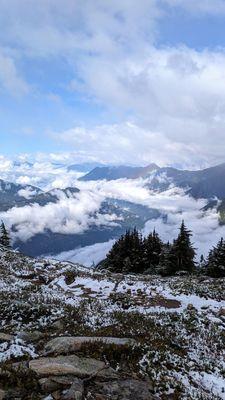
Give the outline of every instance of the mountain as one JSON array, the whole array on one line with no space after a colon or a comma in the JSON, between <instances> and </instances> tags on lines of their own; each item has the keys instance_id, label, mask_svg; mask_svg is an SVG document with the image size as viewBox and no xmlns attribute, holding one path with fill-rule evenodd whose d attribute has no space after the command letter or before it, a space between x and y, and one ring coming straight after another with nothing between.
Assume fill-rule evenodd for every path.
<instances>
[{"instance_id":1,"label":"mountain","mask_svg":"<svg viewBox=\"0 0 225 400\"><path fill-rule=\"evenodd\" d=\"M67 168L68 171L73 171L86 173L92 170L97 167L104 167L105 165L100 163L94 162L86 162L88 163L75 164L69 165Z\"/></svg>"},{"instance_id":2,"label":"mountain","mask_svg":"<svg viewBox=\"0 0 225 400\"><path fill-rule=\"evenodd\" d=\"M102 180L104 179L107 180L115 180L123 178L129 179L144 178L154 171L157 171L159 168L156 164L152 163L145 167L120 166L113 166L97 167L84 176L78 179L81 181Z\"/></svg>"},{"instance_id":3,"label":"mountain","mask_svg":"<svg viewBox=\"0 0 225 400\"><path fill-rule=\"evenodd\" d=\"M150 189L163 191L167 189L171 184L188 190L186 191L195 198L204 198L208 199L210 198L217 197L221 199L225 198L225 163L220 165L202 170L192 171L184 170L180 170L173 168L161 168L152 174L151 175L148 185L147 185Z\"/></svg>"},{"instance_id":4,"label":"mountain","mask_svg":"<svg viewBox=\"0 0 225 400\"><path fill-rule=\"evenodd\" d=\"M42 190L36 187L29 185L23 185L17 184L0 179L0 211L5 211L12 207L17 206L21 204L24 205L24 201L26 201L26 200L25 196L29 197L29 195L33 195L37 196L41 194L42 194Z\"/></svg>"},{"instance_id":5,"label":"mountain","mask_svg":"<svg viewBox=\"0 0 225 400\"><path fill-rule=\"evenodd\" d=\"M144 178L148 178L149 181L146 185L149 189L163 191L168 189L171 184L185 189L191 195L195 198L205 198L207 199L215 197L221 199L225 198L225 163L220 165L202 170L191 171L187 170L181 170L170 167L159 168L156 164L151 164L145 167L132 167L128 166L106 167L99 167L95 168L87 174L80 178L81 181L100 180L115 180L123 178L129 179Z\"/></svg>"},{"instance_id":6,"label":"mountain","mask_svg":"<svg viewBox=\"0 0 225 400\"><path fill-rule=\"evenodd\" d=\"M35 203L43 206L49 203L56 203L59 199L60 195L64 194L68 198L79 192L79 189L71 187L64 189L54 189L50 191L46 192L37 187L29 185L23 185L5 181L0 178L0 212L6 211L13 207L23 207L27 205L30 205Z\"/></svg>"}]
</instances>

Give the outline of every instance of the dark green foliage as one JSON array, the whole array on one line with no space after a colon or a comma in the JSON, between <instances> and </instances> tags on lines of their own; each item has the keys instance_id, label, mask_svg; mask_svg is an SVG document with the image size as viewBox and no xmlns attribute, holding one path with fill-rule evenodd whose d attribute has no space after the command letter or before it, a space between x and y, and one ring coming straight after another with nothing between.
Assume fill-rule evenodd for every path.
<instances>
[{"instance_id":1,"label":"dark green foliage","mask_svg":"<svg viewBox=\"0 0 225 400\"><path fill-rule=\"evenodd\" d=\"M221 277L225 277L225 242L223 238L221 238L221 239L217 245L211 250L210 250L207 261L205 270L206 274L212 277L218 278Z\"/></svg>"},{"instance_id":2,"label":"dark green foliage","mask_svg":"<svg viewBox=\"0 0 225 400\"><path fill-rule=\"evenodd\" d=\"M126 272L126 273L130 272L141 273L144 271L143 252L143 245L142 238L139 232L138 232L136 228L132 231L128 231L117 240L108 254L106 260L106 267L115 272Z\"/></svg>"},{"instance_id":3,"label":"dark green foliage","mask_svg":"<svg viewBox=\"0 0 225 400\"><path fill-rule=\"evenodd\" d=\"M191 233L185 226L184 222L182 222L179 234L177 238L172 245L168 243L164 244L155 230L143 239L140 233L135 229L132 231L128 231L116 241L106 258L100 265L103 268L107 268L114 272L131 273L143 273L160 274L165 276L174 274L180 271L185 271L189 273L193 272L195 268L195 264L194 260L195 256L195 251L190 241Z\"/></svg>"},{"instance_id":4,"label":"dark green foliage","mask_svg":"<svg viewBox=\"0 0 225 400\"><path fill-rule=\"evenodd\" d=\"M154 228L154 232L150 233L148 237L143 240L143 256L146 270L148 268L154 272L155 268L155 267L159 265L161 255L163 247L163 243L159 237Z\"/></svg>"},{"instance_id":5,"label":"dark green foliage","mask_svg":"<svg viewBox=\"0 0 225 400\"><path fill-rule=\"evenodd\" d=\"M175 255L173 246L168 242L168 243L163 245L162 247L162 251L160 256L159 263L158 267L156 268L156 272L163 276L168 276L173 274L174 272L174 265L176 265L176 255Z\"/></svg>"},{"instance_id":6,"label":"dark green foliage","mask_svg":"<svg viewBox=\"0 0 225 400\"><path fill-rule=\"evenodd\" d=\"M210 251L207 261L201 255L198 272L196 268L195 257L196 253L191 241L192 232L186 228L184 221L182 221L177 239L174 240L172 244L168 243L164 244L155 230L143 239L140 233L135 229L132 231L128 231L117 240L108 254L105 260L100 263L100 268L109 269L113 272L122 273L140 273L159 274L163 276L168 276L181 273L192 273L194 272L203 273L216 278L225 277L225 242L222 238L217 246Z\"/></svg>"},{"instance_id":7,"label":"dark green foliage","mask_svg":"<svg viewBox=\"0 0 225 400\"><path fill-rule=\"evenodd\" d=\"M0 228L0 245L1 245L8 248L10 247L10 239L9 234L7 230L3 221L2 222Z\"/></svg>"},{"instance_id":8,"label":"dark green foliage","mask_svg":"<svg viewBox=\"0 0 225 400\"><path fill-rule=\"evenodd\" d=\"M176 240L174 240L172 247L172 251L174 258L175 263L174 264L173 273L175 273L179 271L185 271L192 272L195 268L195 264L194 259L196 254L194 249L190 240L190 238L192 235L191 231L189 231L186 227L184 223L184 221L182 221L179 234Z\"/></svg>"}]
</instances>

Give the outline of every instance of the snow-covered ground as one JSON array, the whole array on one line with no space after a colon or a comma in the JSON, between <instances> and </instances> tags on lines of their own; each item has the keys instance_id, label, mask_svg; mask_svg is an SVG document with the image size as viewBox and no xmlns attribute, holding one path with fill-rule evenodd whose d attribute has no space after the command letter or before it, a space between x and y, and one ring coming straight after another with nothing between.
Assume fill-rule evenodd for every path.
<instances>
[{"instance_id":1,"label":"snow-covered ground","mask_svg":"<svg viewBox=\"0 0 225 400\"><path fill-rule=\"evenodd\" d=\"M153 380L156 393L164 398L170 394L170 398L193 399L225 399L225 354L224 350L225 330L225 279L218 280L205 277L181 277L161 278L157 276L141 276L104 273L69 262L61 262L57 260L35 260L14 252L6 252L0 249L0 333L13 334L13 338L6 340L0 334L0 361L20 359L24 357L34 358L38 356L38 350L33 344L25 343L20 336L21 331L41 331L51 337L54 333L53 326L59 322L64 325L61 334L72 335L104 335L135 338L139 347L140 355L138 363L139 374L148 376ZM179 393L181 397L174 397Z\"/></svg>"}]
</instances>

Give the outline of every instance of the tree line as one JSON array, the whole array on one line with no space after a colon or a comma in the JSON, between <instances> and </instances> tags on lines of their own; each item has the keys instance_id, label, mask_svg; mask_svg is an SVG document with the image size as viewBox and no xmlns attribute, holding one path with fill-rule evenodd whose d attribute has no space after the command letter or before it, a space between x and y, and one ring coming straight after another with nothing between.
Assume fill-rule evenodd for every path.
<instances>
[{"instance_id":1,"label":"tree line","mask_svg":"<svg viewBox=\"0 0 225 400\"><path fill-rule=\"evenodd\" d=\"M159 236L155 229L148 236L143 238L142 234L135 228L132 230L127 230L125 234L120 237L114 244L104 260L99 264L98 268L105 268L113 272L119 273L152 274L158 274L163 276L167 276L183 274L202 273L216 278L225 277L225 241L222 237L218 244L211 249L206 260L201 255L200 263L195 263L196 250L191 241L192 232L186 228L184 221L182 221L177 238L171 242L164 243ZM10 236L3 221L0 223L0 246L11 248L11 243Z\"/></svg>"},{"instance_id":2,"label":"tree line","mask_svg":"<svg viewBox=\"0 0 225 400\"><path fill-rule=\"evenodd\" d=\"M108 269L113 272L121 273L150 274L159 274L163 276L167 276L183 274L202 273L214 277L225 277L225 242L223 238L220 241L210 252L206 260L202 256L199 264L195 262L196 251L191 241L192 232L186 228L184 221L182 221L177 238L171 242L164 243L155 230L146 237L143 238L141 234L137 229L129 230L116 241L107 255L105 260L100 263L99 267Z\"/></svg>"}]
</instances>

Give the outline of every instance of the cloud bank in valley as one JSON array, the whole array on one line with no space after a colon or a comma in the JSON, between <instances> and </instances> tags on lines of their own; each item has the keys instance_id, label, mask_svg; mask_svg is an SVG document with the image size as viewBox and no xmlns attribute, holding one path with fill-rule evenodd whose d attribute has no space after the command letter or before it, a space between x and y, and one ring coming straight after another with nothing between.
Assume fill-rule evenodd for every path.
<instances>
[{"instance_id":1,"label":"cloud bank in valley","mask_svg":"<svg viewBox=\"0 0 225 400\"><path fill-rule=\"evenodd\" d=\"M98 213L102 203L108 198L124 200L149 207L160 211L162 218L146 222L143 232L146 235L155 227L164 241L171 240L176 237L181 220L185 220L188 226L194 233L193 240L198 250L198 254L207 252L224 234L225 229L218 222L218 215L215 209L206 212L202 211L207 202L203 199L197 200L185 194L184 190L172 186L164 192L155 192L150 190L145 186L146 180L140 179L132 180L122 179L114 181L92 181L88 182L76 181L74 175L71 184L80 189L80 193L68 198L62 192L56 204L50 203L42 207L37 204L26 206L22 208L15 207L6 212L1 213L0 217L4 220L9 228L14 227L13 237L25 241L39 233L49 231L65 234L80 234L85 232L93 225L112 226L121 222L118 216ZM96 247L90 247L72 252L63 256L83 260L86 265L99 261L100 256L104 256L109 249L109 243L103 244L96 244ZM50 183L46 182L46 186L54 187L56 182L64 189L67 173L65 168L59 170L58 167L52 166L54 172L50 178ZM35 166L34 169L30 168L30 177L35 176L37 170ZM25 191L21 194L29 197L32 193Z\"/></svg>"},{"instance_id":2,"label":"cloud bank in valley","mask_svg":"<svg viewBox=\"0 0 225 400\"><path fill-rule=\"evenodd\" d=\"M97 226L100 225L111 225L116 217L114 215L100 214L98 213L102 200L101 194L85 191L87 192L78 193L76 197L66 198L63 194L57 203L50 203L44 206L41 206L37 204L27 205L23 207L14 207L6 212L0 213L0 217L4 220L8 228L12 229L12 237L25 241L37 234L49 230L55 233L70 234L82 233L88 229L93 224Z\"/></svg>"}]
</instances>

